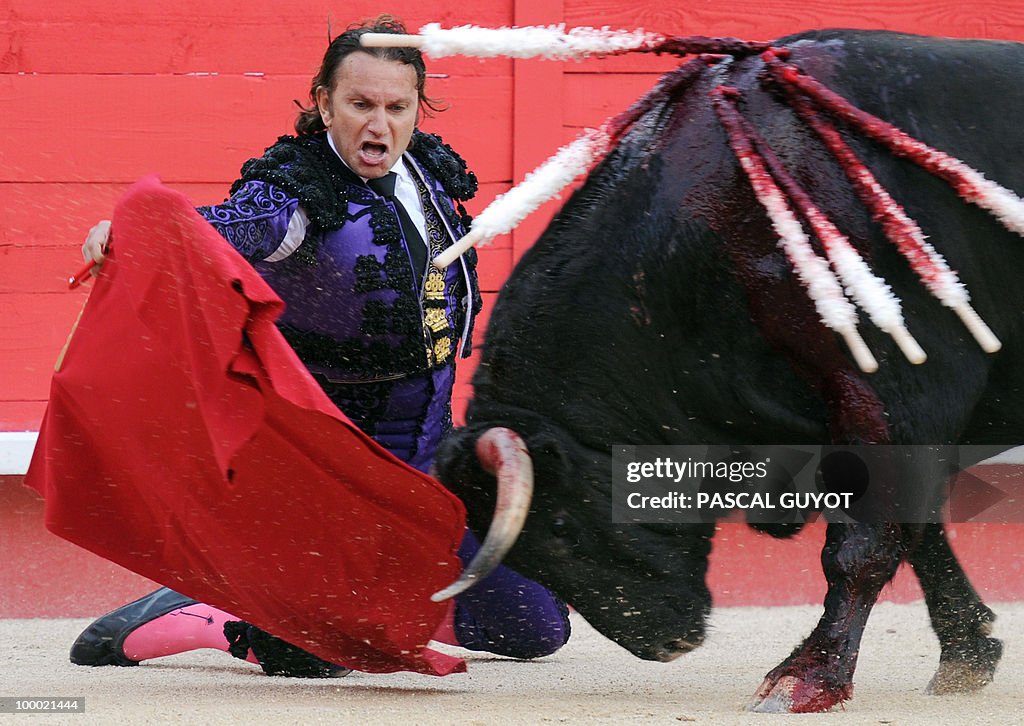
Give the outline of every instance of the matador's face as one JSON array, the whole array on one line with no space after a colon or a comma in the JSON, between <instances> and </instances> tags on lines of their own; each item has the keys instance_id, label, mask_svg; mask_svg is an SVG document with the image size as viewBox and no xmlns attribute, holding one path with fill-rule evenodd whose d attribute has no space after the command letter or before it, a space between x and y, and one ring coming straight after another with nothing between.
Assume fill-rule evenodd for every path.
<instances>
[{"instance_id":1,"label":"matador's face","mask_svg":"<svg viewBox=\"0 0 1024 726\"><path fill-rule=\"evenodd\" d=\"M334 89L320 87L317 92L317 104L323 120L340 155L353 171L364 178L379 178L387 173L408 147L417 120L418 104L417 75L413 66L397 61L380 59L367 53L356 51L345 57L336 71Z\"/></svg>"}]
</instances>

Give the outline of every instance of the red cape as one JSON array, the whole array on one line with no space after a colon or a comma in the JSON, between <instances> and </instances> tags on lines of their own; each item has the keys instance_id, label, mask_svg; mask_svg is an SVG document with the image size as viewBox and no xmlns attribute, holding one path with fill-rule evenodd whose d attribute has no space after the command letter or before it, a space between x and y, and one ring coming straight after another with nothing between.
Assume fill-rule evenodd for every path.
<instances>
[{"instance_id":1,"label":"red cape","mask_svg":"<svg viewBox=\"0 0 1024 726\"><path fill-rule=\"evenodd\" d=\"M45 496L48 530L140 574L231 613L329 661L372 673L406 670L439 675L465 669L463 661L423 649L446 612L446 604L431 603L429 596L456 578L461 566L456 551L463 535L465 512L461 502L433 479L404 464L367 437L330 402L273 324L284 304L242 257L197 213L187 199L150 176L131 187L114 209L112 247L52 381L49 403L25 482Z\"/></svg>"}]
</instances>

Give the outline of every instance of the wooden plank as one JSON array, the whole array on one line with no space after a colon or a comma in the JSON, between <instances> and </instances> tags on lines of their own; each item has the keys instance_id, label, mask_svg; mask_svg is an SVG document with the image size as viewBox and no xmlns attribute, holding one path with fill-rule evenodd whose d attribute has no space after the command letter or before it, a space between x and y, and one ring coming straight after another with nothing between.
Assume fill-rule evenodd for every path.
<instances>
[{"instance_id":1,"label":"wooden plank","mask_svg":"<svg viewBox=\"0 0 1024 726\"><path fill-rule=\"evenodd\" d=\"M512 243L510 235L502 235L486 246L478 248L479 261L478 268L478 274L480 289L484 292L496 292L500 289L508 275L512 265Z\"/></svg>"},{"instance_id":2,"label":"wooden plank","mask_svg":"<svg viewBox=\"0 0 1024 726\"><path fill-rule=\"evenodd\" d=\"M966 4L953 0L895 0L888 2L865 0L837 3L830 0L738 0L728 3L701 3L667 4L661 0L639 0L627 3L620 0L565 0L565 21L568 26L593 25L632 29L639 27L662 33L684 35L696 34L732 36L750 39L770 39L807 29L829 27L877 28L927 34L1024 40L1024 5L1018 0L983 0Z\"/></svg>"},{"instance_id":3,"label":"wooden plank","mask_svg":"<svg viewBox=\"0 0 1024 726\"><path fill-rule=\"evenodd\" d=\"M66 292L47 295L18 293L0 294L0 309L6 311L0 317L0 348L4 353L0 358L0 380L4 381L0 400L13 401L41 401L47 398L50 377L58 354L86 298L87 292L73 293Z\"/></svg>"},{"instance_id":4,"label":"wooden plank","mask_svg":"<svg viewBox=\"0 0 1024 726\"><path fill-rule=\"evenodd\" d=\"M510 185L508 181L500 182L481 182L474 198L465 203L466 210L473 216L477 215L492 202L498 196L508 191Z\"/></svg>"},{"instance_id":5,"label":"wooden plank","mask_svg":"<svg viewBox=\"0 0 1024 726\"><path fill-rule=\"evenodd\" d=\"M608 118L625 110L635 101L642 96L656 84L660 76L655 74L578 74L566 75L564 86L565 109L564 122L565 126L574 129L596 126Z\"/></svg>"},{"instance_id":6,"label":"wooden plank","mask_svg":"<svg viewBox=\"0 0 1024 726\"><path fill-rule=\"evenodd\" d=\"M101 183L58 183L48 184L0 183L0 208L4 209L5 223L0 226L0 253L9 247L29 248L48 247L75 252L68 259L75 261L79 249L89 229L99 220L109 218L117 200L128 187L128 183L111 184ZM230 183L207 184L169 183L168 185L182 192L197 205L220 202L226 196ZM12 291L11 284L23 284L9 278L10 267L2 267L0 271L0 291L7 292ZM7 257L7 265L18 262Z\"/></svg>"},{"instance_id":7,"label":"wooden plank","mask_svg":"<svg viewBox=\"0 0 1024 726\"><path fill-rule=\"evenodd\" d=\"M552 148L551 140L561 136L563 106L562 89L563 64L541 60L517 60L514 65L513 120L513 183L517 183L546 159L557 147ZM563 0L514 0L514 19L517 26L558 24L563 20ZM557 205L548 202L519 225L512 233L513 265L533 243L553 215Z\"/></svg>"},{"instance_id":8,"label":"wooden plank","mask_svg":"<svg viewBox=\"0 0 1024 726\"><path fill-rule=\"evenodd\" d=\"M326 0L285 7L237 0L212 4L192 0L169 7L100 0L41 3L25 0L8 0L11 9L0 30L0 45L8 50L0 56L0 72L59 73L180 73L197 72L294 74L311 76L326 44L329 17L335 34L350 20L375 14L380 7L366 0L347 4L343 16ZM915 32L1012 39L1024 38L1024 7L1016 0L990 0L972 3L914 1L833 3L824 1L780 0L765 3L746 0L724 6L695 5L671 6L651 1L627 4L618 0L571 0L565 4L565 21L571 26L585 25L632 29L639 27L671 34L712 34L767 39L816 26L879 27ZM390 9L415 30L430 21L449 27L470 21L487 27L513 24L513 4L508 0L494 0L474 5L471 19L459 6L431 6L411 0L395 0ZM487 76L494 71L476 60L458 58L431 60L431 71ZM132 23L122 20L130 12Z\"/></svg>"},{"instance_id":9,"label":"wooden plank","mask_svg":"<svg viewBox=\"0 0 1024 726\"><path fill-rule=\"evenodd\" d=\"M453 77L434 81L435 93L448 100L450 107L447 111L420 124L423 130L439 134L463 156L481 183L508 182L512 179L512 151L513 137L511 111L513 101L512 76L489 78Z\"/></svg>"},{"instance_id":10,"label":"wooden plank","mask_svg":"<svg viewBox=\"0 0 1024 726\"><path fill-rule=\"evenodd\" d=\"M292 132L294 101L306 83L297 77L244 76L58 76L0 75L0 116L6 141L0 148L0 182L132 182L144 174L156 172L169 182L228 182L234 179L243 161L260 153L281 134ZM512 177L508 141L511 137L511 78L459 78L435 79L435 94L449 100L450 110L424 122L424 129L439 133L468 159L483 181L507 181ZM51 108L56 97L63 112L27 115L24 110Z\"/></svg>"},{"instance_id":11,"label":"wooden plank","mask_svg":"<svg viewBox=\"0 0 1024 726\"><path fill-rule=\"evenodd\" d=\"M83 267L83 260L78 246L0 246L0 295L12 293L62 293L68 291L67 282L69 277ZM19 312L14 308L12 312Z\"/></svg>"},{"instance_id":12,"label":"wooden plank","mask_svg":"<svg viewBox=\"0 0 1024 726\"><path fill-rule=\"evenodd\" d=\"M32 0L7 0L0 30L0 73L178 73L199 72L296 74L311 78L326 49L329 31L336 36L351 22L379 14L382 5L372 0L354 0L341 6L328 0L312 0L299 4L223 0L213 3L196 0L182 0L173 4L147 4L116 0L55 0L41 4ZM429 22L440 22L445 28L471 22L488 26L509 25L512 17L510 0L486 0L474 4L471 15L461 6L443 3L426 4L415 0L391 0L387 11L402 18L413 32ZM509 61L490 61L488 65L460 58L436 60L429 65L432 71L481 76L491 74L496 66L504 66L507 76Z\"/></svg>"}]
</instances>

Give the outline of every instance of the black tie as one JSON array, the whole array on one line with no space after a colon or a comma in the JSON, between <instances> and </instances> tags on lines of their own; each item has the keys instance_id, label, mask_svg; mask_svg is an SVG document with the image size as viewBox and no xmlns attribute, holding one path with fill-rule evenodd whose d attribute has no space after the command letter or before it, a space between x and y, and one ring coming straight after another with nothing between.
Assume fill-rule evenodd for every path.
<instances>
[{"instance_id":1,"label":"black tie","mask_svg":"<svg viewBox=\"0 0 1024 726\"><path fill-rule=\"evenodd\" d=\"M418 289L426 263L426 248L419 230L401 202L395 195L395 187L398 175L394 172L390 172L382 177L367 180L367 184L376 192L393 203L397 212L406 243L412 258L414 277Z\"/></svg>"}]
</instances>

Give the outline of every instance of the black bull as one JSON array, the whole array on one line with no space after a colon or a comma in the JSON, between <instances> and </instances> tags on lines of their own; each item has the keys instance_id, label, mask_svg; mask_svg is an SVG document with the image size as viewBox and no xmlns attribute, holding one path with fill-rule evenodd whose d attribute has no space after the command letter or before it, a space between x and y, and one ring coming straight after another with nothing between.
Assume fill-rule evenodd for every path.
<instances>
[{"instance_id":1,"label":"black bull","mask_svg":"<svg viewBox=\"0 0 1024 726\"><path fill-rule=\"evenodd\" d=\"M563 595L598 631L642 658L668 660L700 644L711 602L705 579L714 525L613 524L611 514L611 450L617 444L785 443L1018 444L1024 442L1022 353L1024 242L985 212L962 201L946 183L856 134L845 134L852 147L921 227L972 292L972 304L1004 343L996 355L982 352L952 312L931 297L859 203L837 163L762 79L765 62L757 55L710 67L645 113L578 190L507 279L493 311L464 427L454 432L438 459L438 477L466 502L472 527L485 532L495 505L495 479L481 470L473 446L484 430L501 425L520 433L531 453L536 483L528 519L505 562ZM1024 46L1012 43L951 40L872 32L830 31L801 34L777 43L792 50L792 62L865 110L969 164L1018 194L1024 193L1024 91ZM942 654L933 692L974 689L991 679L1002 646L988 635L994 615L978 598L952 553L941 524L870 523L829 524L821 559L828 584L823 617L809 638L767 677L753 703L758 710L824 710L850 696L860 637L872 604L902 561L909 561L923 588ZM869 376L856 369L838 337L824 327L795 277L715 115L708 91L721 83L741 89L741 108L791 171L902 299L907 325L929 356L924 365L910 365L889 338L862 321L861 329L881 368Z\"/></svg>"}]
</instances>

